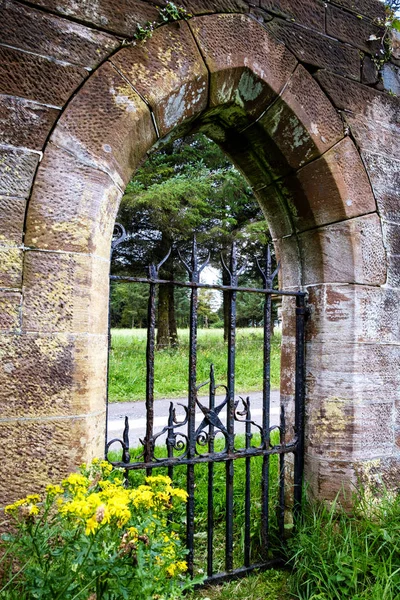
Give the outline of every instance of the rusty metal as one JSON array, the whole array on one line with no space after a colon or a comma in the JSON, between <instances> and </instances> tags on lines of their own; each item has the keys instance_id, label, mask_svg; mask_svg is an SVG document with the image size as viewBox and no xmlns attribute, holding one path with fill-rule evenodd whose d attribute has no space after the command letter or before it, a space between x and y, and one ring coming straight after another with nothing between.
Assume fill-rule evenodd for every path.
<instances>
[{"instance_id":1,"label":"rusty metal","mask_svg":"<svg viewBox=\"0 0 400 600\"><path fill-rule=\"evenodd\" d=\"M293 514L295 521L300 518L304 454L304 331L306 311L305 293L280 291L272 287L279 268L272 272L271 255L269 248L263 265L258 264L263 283L262 288L239 287L238 279L245 267L238 268L236 249L233 245L229 265L222 257L222 265L228 275L230 286L201 284L199 275L209 261L199 264L197 244L194 239L190 262L179 256L188 273L189 281L171 282L176 286L190 288L190 331L188 365L188 404L180 405L184 417L177 417L175 404L171 401L167 423L159 433L154 434L154 365L156 313L156 287L172 281L158 279L159 265L149 267L149 278L110 276L111 282L149 285L147 353L146 351L146 432L140 448L136 451L129 448L129 422L126 418L123 438L111 440L106 447L106 456L113 443L118 442L122 448L122 460L111 463L127 471L142 469L149 473L153 469L165 468L172 479L175 466L186 465L188 499L186 527L187 561L190 574L194 574L195 554L195 465L206 464L208 469L207 554L207 579L210 583L241 576L255 569L266 568L277 563L278 557L271 560L269 497L270 457L278 454L279 468L277 520L280 537L284 540L286 480L285 475L285 458L288 453L294 455L294 495ZM264 294L263 394L262 421L260 425L252 419L250 398L235 400L236 306L236 292ZM294 437L288 441L285 411L281 406L280 426L270 427L270 369L272 301L282 296L294 297L296 301L296 349ZM211 364L209 382L197 384L197 338L198 292L201 288L226 291L229 299L229 332L227 348L227 384L217 385L213 366ZM214 464L225 462L225 572L215 573L213 553L215 525L214 520ZM262 472L260 486L262 538L265 552L265 562L252 564L250 546L250 486L252 474L252 462L255 457L262 457ZM234 569L234 491L235 461L245 459L244 508L245 512L244 535L244 564ZM243 421L245 429L245 448L236 448L235 424ZM199 401L198 391L207 385L209 390L207 407ZM161 458L155 454L155 445L161 441L165 444L167 457ZM224 449L215 451L215 436L220 433L224 439ZM279 444L271 445L271 433L273 429L279 430ZM223 388L225 398L216 406L216 388ZM203 416L201 423L196 427L196 407ZM225 409L227 417L225 426L221 419L221 412ZM254 433L260 434L259 444L253 444Z\"/></svg>"}]
</instances>

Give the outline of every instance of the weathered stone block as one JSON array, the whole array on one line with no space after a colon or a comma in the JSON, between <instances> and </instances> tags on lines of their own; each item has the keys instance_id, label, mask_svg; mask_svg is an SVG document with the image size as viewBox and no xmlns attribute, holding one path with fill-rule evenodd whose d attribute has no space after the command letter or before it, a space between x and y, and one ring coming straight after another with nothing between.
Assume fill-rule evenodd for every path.
<instances>
[{"instance_id":1,"label":"weathered stone block","mask_svg":"<svg viewBox=\"0 0 400 600\"><path fill-rule=\"evenodd\" d=\"M148 107L131 86L116 70L110 63L104 63L90 78L77 96L69 103L51 137L52 142L74 154L81 162L107 172L116 184L124 189L133 171L144 157L146 152L156 140L156 136ZM95 105L96 111L92 112Z\"/></svg>"},{"instance_id":2,"label":"weathered stone block","mask_svg":"<svg viewBox=\"0 0 400 600\"><path fill-rule=\"evenodd\" d=\"M364 15L372 19L377 19L378 21L385 22L385 8L383 4L377 0L335 0L335 4L339 5L348 10L358 15Z\"/></svg>"},{"instance_id":3,"label":"weathered stone block","mask_svg":"<svg viewBox=\"0 0 400 600\"><path fill-rule=\"evenodd\" d=\"M10 96L0 96L0 135L1 143L16 146L21 146L36 150L42 150L44 144L50 130L59 114L58 110L47 107L31 101Z\"/></svg>"},{"instance_id":4,"label":"weathered stone block","mask_svg":"<svg viewBox=\"0 0 400 600\"><path fill-rule=\"evenodd\" d=\"M285 333L282 337L281 356L281 366L280 373L281 377L280 382L280 392L282 396L287 399L293 399L295 392L295 356L296 354L295 349L296 343L295 345L294 330L290 331L291 335L287 335L287 323L285 323L286 328ZM290 305L289 315L295 310L292 299L291 301L286 302L286 309L288 309L288 305ZM290 402L286 401L287 406Z\"/></svg>"},{"instance_id":5,"label":"weathered stone block","mask_svg":"<svg viewBox=\"0 0 400 600\"><path fill-rule=\"evenodd\" d=\"M300 252L299 242L297 236L293 235L273 240L277 258L280 261L281 267L279 274L279 287L282 289L294 289L298 290L302 284L302 260Z\"/></svg>"},{"instance_id":6,"label":"weathered stone block","mask_svg":"<svg viewBox=\"0 0 400 600\"><path fill-rule=\"evenodd\" d=\"M379 78L379 74L377 66L369 56L364 56L362 63L362 75L361 80L363 84L376 84Z\"/></svg>"},{"instance_id":7,"label":"weathered stone block","mask_svg":"<svg viewBox=\"0 0 400 600\"><path fill-rule=\"evenodd\" d=\"M397 456L390 458L386 456L382 458L378 457L365 460L350 461L346 460L325 460L320 457L316 458L306 456L306 475L309 493L316 498L322 498L327 501L340 501L341 505L350 509L354 503L354 491L361 486L372 493L381 496L382 491L397 488L400 471L400 462ZM338 482L342 484L338 497Z\"/></svg>"},{"instance_id":8,"label":"weathered stone block","mask_svg":"<svg viewBox=\"0 0 400 600\"><path fill-rule=\"evenodd\" d=\"M360 80L360 58L358 50L319 33L286 22L278 19L275 20L265 25L271 33L293 51L299 61L316 67L323 68L356 80Z\"/></svg>"},{"instance_id":9,"label":"weathered stone block","mask_svg":"<svg viewBox=\"0 0 400 600\"><path fill-rule=\"evenodd\" d=\"M105 172L84 164L69 152L49 143L43 160L38 171L28 209L25 240L26 245L47 250L58 250L91 253L109 259L112 232L120 198L122 194Z\"/></svg>"},{"instance_id":10,"label":"weathered stone block","mask_svg":"<svg viewBox=\"0 0 400 600\"><path fill-rule=\"evenodd\" d=\"M386 221L382 218L382 225L384 245L387 252L392 255L400 255L400 223L393 223Z\"/></svg>"},{"instance_id":11,"label":"weathered stone block","mask_svg":"<svg viewBox=\"0 0 400 600\"><path fill-rule=\"evenodd\" d=\"M388 266L387 273L387 282L388 286L396 288L400 288L400 255L392 255L387 252L387 262Z\"/></svg>"},{"instance_id":12,"label":"weathered stone block","mask_svg":"<svg viewBox=\"0 0 400 600\"><path fill-rule=\"evenodd\" d=\"M385 456L389 457L393 451L394 441L393 421L394 409L394 402L380 402L369 405L358 404L338 397L331 397L319 403L318 407L311 403L308 407L309 412L314 412L313 425L308 418L307 437L308 444L307 455L342 460L349 458L353 460L380 457Z\"/></svg>"},{"instance_id":13,"label":"weathered stone block","mask_svg":"<svg viewBox=\"0 0 400 600\"><path fill-rule=\"evenodd\" d=\"M0 506L4 506L29 493L42 492L49 482L57 483L71 471L75 471L77 466L83 462L91 460L94 456L101 457L104 451L104 425L105 413L95 416L41 420L37 421L23 417L14 422L0 421L0 435L4 445L2 463L2 481L8 483L0 487ZM16 474L16 463L14 459L18 451L18 478Z\"/></svg>"},{"instance_id":14,"label":"weathered stone block","mask_svg":"<svg viewBox=\"0 0 400 600\"><path fill-rule=\"evenodd\" d=\"M369 117L349 114L345 114L345 120L363 156L365 152L371 152L381 154L383 158L388 157L397 159L400 154L400 128L397 124L373 118L373 114ZM390 119L390 112L386 114ZM388 181L389 186L392 184ZM379 136L377 134L378 130Z\"/></svg>"},{"instance_id":15,"label":"weathered stone block","mask_svg":"<svg viewBox=\"0 0 400 600\"><path fill-rule=\"evenodd\" d=\"M354 464L354 470L356 474L358 482L366 489L370 489L376 496L381 497L381 492L397 489L400 473L400 463L399 456L394 453L392 457L379 457L366 461L359 461Z\"/></svg>"},{"instance_id":16,"label":"weathered stone block","mask_svg":"<svg viewBox=\"0 0 400 600\"><path fill-rule=\"evenodd\" d=\"M323 498L327 502L340 502L342 506L351 507L354 490L357 484L357 478L352 463L347 460L325 460L321 457L316 458L306 454L305 463L305 475L307 482L307 487L308 493L312 498L319 499Z\"/></svg>"},{"instance_id":17,"label":"weathered stone block","mask_svg":"<svg viewBox=\"0 0 400 600\"><path fill-rule=\"evenodd\" d=\"M304 285L335 282L381 285L386 282L386 257L382 239L382 233L379 215L373 214L364 217L360 217L330 225L300 234L299 241L303 258L303 281Z\"/></svg>"},{"instance_id":18,"label":"weathered stone block","mask_svg":"<svg viewBox=\"0 0 400 600\"><path fill-rule=\"evenodd\" d=\"M311 310L311 317L307 323L306 336L308 341L324 342L354 342L365 343L380 342L386 344L394 344L398 341L400 321L400 291L385 287L353 285L339 285L323 284L318 286L309 286L308 291L308 304Z\"/></svg>"},{"instance_id":19,"label":"weathered stone block","mask_svg":"<svg viewBox=\"0 0 400 600\"><path fill-rule=\"evenodd\" d=\"M0 410L2 419L33 418L67 417L91 413L92 415L103 413L105 406L105 398L108 344L106 335L81 335L77 336L65 334L24 334L22 335L3 335L0 340L0 370L2 377L2 385L0 391Z\"/></svg>"},{"instance_id":20,"label":"weathered stone block","mask_svg":"<svg viewBox=\"0 0 400 600\"><path fill-rule=\"evenodd\" d=\"M370 54L376 54L380 49L380 41L384 34L384 28L377 25L367 18L360 18L336 7L328 5L326 16L326 33L331 36L344 42L354 45ZM370 36L374 36L379 39L373 41L369 41Z\"/></svg>"},{"instance_id":21,"label":"weathered stone block","mask_svg":"<svg viewBox=\"0 0 400 600\"><path fill-rule=\"evenodd\" d=\"M257 124L275 143L289 165L293 169L297 169L326 151L344 136L342 123L335 110L305 69L299 65L279 99L272 106L260 119ZM244 133L248 136L252 134L252 128ZM278 176L283 174L277 172Z\"/></svg>"},{"instance_id":22,"label":"weathered stone block","mask_svg":"<svg viewBox=\"0 0 400 600\"><path fill-rule=\"evenodd\" d=\"M91 68L95 68L104 58L116 48L119 42L116 38L62 18L25 6L16 3L11 0L2 0L0 4L0 11L4 11L7 16L0 24L0 35L3 43L13 47L27 50L31 52L75 64Z\"/></svg>"},{"instance_id":23,"label":"weathered stone block","mask_svg":"<svg viewBox=\"0 0 400 600\"><path fill-rule=\"evenodd\" d=\"M57 0L33 0L32 4L42 7L51 11L67 17L71 17L85 23L92 24L103 30L127 37L133 36L136 31L138 23L144 26L147 21L157 21L159 16L159 10L154 4L141 0L123 0L116 4L114 0L100 0L94 4L91 0L79 0L79 2L69 3L61 3ZM162 5L163 1L158 3Z\"/></svg>"},{"instance_id":24,"label":"weathered stone block","mask_svg":"<svg viewBox=\"0 0 400 600\"><path fill-rule=\"evenodd\" d=\"M306 344L307 361L306 370L306 393L311 410L321 402L330 399L337 400L347 405L353 414L356 406L394 402L398 397L400 378L398 367L400 356L400 349L398 345L388 344L377 342L355 343L340 340L334 341L328 341L321 343L312 341ZM314 420L316 429L318 426L318 419Z\"/></svg>"},{"instance_id":25,"label":"weathered stone block","mask_svg":"<svg viewBox=\"0 0 400 600\"><path fill-rule=\"evenodd\" d=\"M14 247L9 248L5 247L0 247L0 287L15 288L20 288L22 277L22 266L23 262L22 249Z\"/></svg>"},{"instance_id":26,"label":"weathered stone block","mask_svg":"<svg viewBox=\"0 0 400 600\"><path fill-rule=\"evenodd\" d=\"M393 158L390 155L371 153L365 150L363 152L363 158L379 209L379 213L387 220L400 223L399 201L400 187L400 161Z\"/></svg>"},{"instance_id":27,"label":"weathered stone block","mask_svg":"<svg viewBox=\"0 0 400 600\"><path fill-rule=\"evenodd\" d=\"M318 81L336 107L341 110L345 110L357 114L358 117L365 116L373 123L377 121L398 126L400 118L400 104L398 99L369 87L344 78L324 70L316 72L315 76Z\"/></svg>"},{"instance_id":28,"label":"weathered stone block","mask_svg":"<svg viewBox=\"0 0 400 600\"><path fill-rule=\"evenodd\" d=\"M0 246L18 245L22 244L24 219L25 217L26 199L13 197L0 196Z\"/></svg>"},{"instance_id":29,"label":"weathered stone block","mask_svg":"<svg viewBox=\"0 0 400 600\"><path fill-rule=\"evenodd\" d=\"M29 193L39 159L39 154L19 149L13 149L9 147L0 147L0 194L8 196L26 197Z\"/></svg>"},{"instance_id":30,"label":"weathered stone block","mask_svg":"<svg viewBox=\"0 0 400 600\"><path fill-rule=\"evenodd\" d=\"M390 93L394 94L399 97L400 95L400 67L395 65L391 63L384 63L382 71L382 77L384 89Z\"/></svg>"},{"instance_id":31,"label":"weathered stone block","mask_svg":"<svg viewBox=\"0 0 400 600\"><path fill-rule=\"evenodd\" d=\"M17 330L20 326L21 293L5 290L0 290L0 330L8 332Z\"/></svg>"},{"instance_id":32,"label":"weathered stone block","mask_svg":"<svg viewBox=\"0 0 400 600\"><path fill-rule=\"evenodd\" d=\"M190 26L196 38L211 75L210 86L210 106L214 107L232 103L238 107L230 115L228 123L237 129L247 121L239 114L245 112L252 120L259 115L281 90L295 68L296 62L293 56L284 46L278 42L256 21L247 16L224 14L215 16L199 17L190 21ZM249 56L249 47L256 49Z\"/></svg>"},{"instance_id":33,"label":"weathered stone block","mask_svg":"<svg viewBox=\"0 0 400 600\"><path fill-rule=\"evenodd\" d=\"M219 13L227 13L231 12L236 13L245 13L249 12L249 3L244 0L182 0L181 4L191 15Z\"/></svg>"},{"instance_id":34,"label":"weathered stone block","mask_svg":"<svg viewBox=\"0 0 400 600\"><path fill-rule=\"evenodd\" d=\"M75 254L32 251L27 251L25 256L24 277L23 330L27 332L58 332L104 334L107 329L109 262L94 256Z\"/></svg>"},{"instance_id":35,"label":"weathered stone block","mask_svg":"<svg viewBox=\"0 0 400 600\"><path fill-rule=\"evenodd\" d=\"M22 97L58 107L62 107L76 89L89 74L85 69L50 60L33 54L4 47L0 47L0 93Z\"/></svg>"},{"instance_id":36,"label":"weathered stone block","mask_svg":"<svg viewBox=\"0 0 400 600\"><path fill-rule=\"evenodd\" d=\"M243 171L256 191L271 183L271 178L279 179L327 150L343 137L343 129L341 121L333 108L318 86L314 84L312 77L300 66L291 78L282 95L258 121L244 130L239 139L229 129L222 140L216 137L221 147ZM207 134L213 137L212 122Z\"/></svg>"},{"instance_id":37,"label":"weathered stone block","mask_svg":"<svg viewBox=\"0 0 400 600\"><path fill-rule=\"evenodd\" d=\"M181 124L184 120L192 118L201 112L206 108L208 100L208 72L194 39L186 22L168 24L156 30L151 39L131 47L122 49L112 57L111 61L130 83L134 88L150 105L154 113L161 138L165 136L171 129Z\"/></svg>"},{"instance_id":38,"label":"weathered stone block","mask_svg":"<svg viewBox=\"0 0 400 600\"><path fill-rule=\"evenodd\" d=\"M274 184L256 191L256 195L265 216L272 238L276 239L293 233L293 227L285 197L281 192L279 186Z\"/></svg>"},{"instance_id":39,"label":"weathered stone block","mask_svg":"<svg viewBox=\"0 0 400 600\"><path fill-rule=\"evenodd\" d=\"M309 228L339 221L375 211L376 205L369 181L357 150L349 138L344 138L320 158L303 167L294 175L285 179L279 180L276 184L290 211L292 219L297 229L301 231Z\"/></svg>"},{"instance_id":40,"label":"weathered stone block","mask_svg":"<svg viewBox=\"0 0 400 600\"><path fill-rule=\"evenodd\" d=\"M319 0L261 0L260 7L280 16L305 26L325 33L325 10L324 3Z\"/></svg>"}]
</instances>

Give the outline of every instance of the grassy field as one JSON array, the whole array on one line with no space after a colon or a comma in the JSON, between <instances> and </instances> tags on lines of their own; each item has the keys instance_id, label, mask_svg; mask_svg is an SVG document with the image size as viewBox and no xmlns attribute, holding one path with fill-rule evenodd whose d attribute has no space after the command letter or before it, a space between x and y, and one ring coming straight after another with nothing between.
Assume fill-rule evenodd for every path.
<instances>
[{"instance_id":1,"label":"grassy field","mask_svg":"<svg viewBox=\"0 0 400 600\"><path fill-rule=\"evenodd\" d=\"M112 332L112 343L110 355L109 398L111 402L145 400L145 375L146 329L118 330ZM155 398L172 398L187 395L188 361L188 345L189 337L188 330L179 330L179 348L158 350L155 357ZM237 330L236 375L236 393L262 390L262 366L263 346L261 329L250 328ZM198 383L208 381L210 364L214 364L217 383L226 383L226 345L223 340L223 329L200 329L198 333ZM274 390L279 387L280 373L280 335L275 335L272 340L271 367L271 385Z\"/></svg>"}]
</instances>

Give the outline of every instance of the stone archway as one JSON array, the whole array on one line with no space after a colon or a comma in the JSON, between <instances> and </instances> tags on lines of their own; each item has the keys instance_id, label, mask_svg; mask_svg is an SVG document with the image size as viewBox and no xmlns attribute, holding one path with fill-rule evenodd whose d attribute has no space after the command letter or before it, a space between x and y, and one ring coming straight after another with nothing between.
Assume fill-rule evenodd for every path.
<instances>
[{"instance_id":1,"label":"stone archway","mask_svg":"<svg viewBox=\"0 0 400 600\"><path fill-rule=\"evenodd\" d=\"M171 23L158 28L148 42L120 48L97 68L71 99L54 126L36 175L26 215L23 252L21 317L20 329L3 337L3 373L5 390L12 393L13 402L4 402L2 436L11 452L4 471L8 486L3 501L14 498L25 485L36 486L103 450L106 360L107 296L110 240L120 197L134 169L159 140L199 128L218 142L247 176L266 214L283 266L282 285L287 288L303 286L309 293L313 316L307 343L307 469L312 488L320 497L331 498L343 484L347 487L359 476L393 476L396 472L395 414L397 393L398 331L392 332L386 316L395 295L387 290L387 259L381 219L364 164L355 143L323 87L329 90L329 97L346 93L323 71L316 80L287 47L251 16L239 14L197 16L188 22ZM19 441L23 467L17 482L13 474L15 440ZM292 342L290 321L284 336L283 364ZM281 393L287 403L293 394L290 381L283 379Z\"/></svg>"}]
</instances>

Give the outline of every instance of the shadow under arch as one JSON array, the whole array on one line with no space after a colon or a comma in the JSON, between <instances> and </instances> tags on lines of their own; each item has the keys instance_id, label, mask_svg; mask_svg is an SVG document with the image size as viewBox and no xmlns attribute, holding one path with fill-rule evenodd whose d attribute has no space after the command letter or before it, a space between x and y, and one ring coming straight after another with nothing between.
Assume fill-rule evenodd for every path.
<instances>
[{"instance_id":1,"label":"shadow under arch","mask_svg":"<svg viewBox=\"0 0 400 600\"><path fill-rule=\"evenodd\" d=\"M249 180L263 209L282 265L282 287L309 287L321 322L312 335L322 356L330 346L333 334L325 329L323 305L327 303L328 285L379 283L382 276L379 261L385 255L379 244L379 219L365 170L352 140L345 136L341 119L315 80L283 44L275 40L261 24L246 15L222 14L194 18L187 22L168 23L157 29L150 40L120 49L93 73L65 109L53 131L36 176L26 218L22 316L23 333L51 337L56 355L64 357L71 377L50 392L55 396L62 394L63 404L51 409L75 421L76 433L75 462L101 451L104 446L104 411L107 344L107 297L110 241L121 195L132 174L150 151L169 139L200 130L217 142ZM317 481L318 493L323 493L320 470L337 468L342 473L351 459L354 426L351 418L352 368L339 395L344 406L337 437L333 420L322 436L309 414L308 452ZM332 395L332 382L323 383L323 366L312 365L312 394L316 405ZM371 264L362 258L371 246L378 260ZM291 396L291 383L283 380L282 395ZM351 349L353 333L349 330L347 340ZM44 403L43 414L49 414L48 404ZM350 348L348 364L354 364ZM331 486L334 494L341 482ZM346 433L346 449L341 448ZM352 479L351 469L344 478ZM349 310L349 325L354 317ZM48 361L54 360L46 349Z\"/></svg>"}]
</instances>

